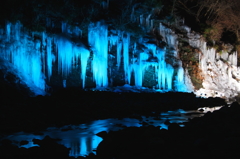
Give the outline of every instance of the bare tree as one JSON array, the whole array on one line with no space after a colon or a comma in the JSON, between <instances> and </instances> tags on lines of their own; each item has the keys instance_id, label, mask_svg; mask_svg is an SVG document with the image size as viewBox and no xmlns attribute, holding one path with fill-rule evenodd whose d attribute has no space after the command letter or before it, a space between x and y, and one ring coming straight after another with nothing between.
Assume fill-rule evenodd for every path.
<instances>
[{"instance_id":1,"label":"bare tree","mask_svg":"<svg viewBox=\"0 0 240 159\"><path fill-rule=\"evenodd\" d=\"M199 19L204 19L206 23L216 30L215 34L213 30L213 33L212 38L219 38L219 37L222 33L224 29L231 31L235 33L237 37L237 39L240 43L240 32L239 34L240 28L240 9L239 11L240 5L240 1L238 0L179 0L178 3L182 5L184 8L188 10L188 12L192 12L192 15L195 14L197 20L199 21ZM188 7L190 6L183 5L188 2L190 2L196 6Z\"/></svg>"}]
</instances>

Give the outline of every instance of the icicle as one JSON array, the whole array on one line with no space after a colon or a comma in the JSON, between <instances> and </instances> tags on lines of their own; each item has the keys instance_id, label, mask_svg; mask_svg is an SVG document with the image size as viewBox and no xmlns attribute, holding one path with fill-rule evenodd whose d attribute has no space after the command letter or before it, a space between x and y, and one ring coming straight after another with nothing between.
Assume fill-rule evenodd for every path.
<instances>
[{"instance_id":1,"label":"icicle","mask_svg":"<svg viewBox=\"0 0 240 159\"><path fill-rule=\"evenodd\" d=\"M47 60L46 58L47 62L47 71L48 79L50 82L50 78L52 74L52 65L53 67L52 63L55 62L55 57L52 53L52 40L49 36L46 40L47 40Z\"/></svg>"},{"instance_id":2,"label":"icicle","mask_svg":"<svg viewBox=\"0 0 240 159\"><path fill-rule=\"evenodd\" d=\"M233 52L235 53L230 54L228 58L228 59L231 63L232 65L237 66L237 52Z\"/></svg>"},{"instance_id":3,"label":"icicle","mask_svg":"<svg viewBox=\"0 0 240 159\"><path fill-rule=\"evenodd\" d=\"M119 30L118 33L118 35L113 35L109 36L109 42L110 46L109 47L109 52L113 46L113 45L117 45L117 65L118 69L119 69L121 61L122 44L122 42L120 38L122 38L122 34Z\"/></svg>"},{"instance_id":4,"label":"icicle","mask_svg":"<svg viewBox=\"0 0 240 159\"><path fill-rule=\"evenodd\" d=\"M165 29L164 31L165 27L161 24L163 23L159 23L159 31L160 35L164 38L162 39L165 43L166 41Z\"/></svg>"},{"instance_id":5,"label":"icicle","mask_svg":"<svg viewBox=\"0 0 240 159\"><path fill-rule=\"evenodd\" d=\"M117 36L112 35L110 36L109 37L109 41L110 47L109 45L109 50L114 46L112 45L116 45L118 43L119 39L119 37Z\"/></svg>"},{"instance_id":6,"label":"icicle","mask_svg":"<svg viewBox=\"0 0 240 159\"><path fill-rule=\"evenodd\" d=\"M13 64L13 65L17 70L17 74L36 94L40 92L41 92L42 95L45 88L45 83L44 78L45 78L42 72L42 65L40 47L41 46L40 41L33 42L28 40L28 36L25 32L21 32L22 28L22 26L19 21L15 24L7 23L6 26L6 41L10 41L12 42L7 45L5 45L4 49L0 51L3 57L3 58ZM40 88L42 91L38 91Z\"/></svg>"},{"instance_id":7,"label":"icicle","mask_svg":"<svg viewBox=\"0 0 240 159\"><path fill-rule=\"evenodd\" d=\"M97 87L108 86L108 77L107 73L108 63L108 30L106 24L105 26L102 22L98 22L95 24L91 23L89 26L88 39L88 41L91 47L92 47L93 53L94 53L92 63L93 75L95 82L96 80L96 85Z\"/></svg>"},{"instance_id":8,"label":"icicle","mask_svg":"<svg viewBox=\"0 0 240 159\"><path fill-rule=\"evenodd\" d=\"M20 22L18 22L13 26L14 28L13 27L14 40L19 41L20 39L22 24L21 26Z\"/></svg>"},{"instance_id":9,"label":"icicle","mask_svg":"<svg viewBox=\"0 0 240 159\"><path fill-rule=\"evenodd\" d=\"M6 38L8 42L10 41L11 31L11 23L7 22L6 27Z\"/></svg>"},{"instance_id":10,"label":"icicle","mask_svg":"<svg viewBox=\"0 0 240 159\"><path fill-rule=\"evenodd\" d=\"M86 48L82 48L80 49L81 53L80 55L81 57L81 75L82 83L82 87L85 88L85 81L86 75L86 71L88 60L90 56L90 54L89 50L85 49Z\"/></svg>"},{"instance_id":11,"label":"icicle","mask_svg":"<svg viewBox=\"0 0 240 159\"><path fill-rule=\"evenodd\" d=\"M129 68L129 50L130 40L130 36L128 33L125 38L124 36L123 39L123 52L124 66L125 76L125 80L127 84L130 84L131 72L131 70Z\"/></svg>"},{"instance_id":12,"label":"icicle","mask_svg":"<svg viewBox=\"0 0 240 159\"><path fill-rule=\"evenodd\" d=\"M139 87L142 87L144 74L146 67L148 66L145 61L149 58L149 57L147 53L140 53L140 56L138 60L138 63L133 64L132 69L134 73L135 81L135 85Z\"/></svg>"},{"instance_id":13,"label":"icicle","mask_svg":"<svg viewBox=\"0 0 240 159\"><path fill-rule=\"evenodd\" d=\"M121 59L122 55L121 57L122 48L122 44L123 46L122 41L119 41L117 44L117 64L118 70L121 64Z\"/></svg>"},{"instance_id":14,"label":"icicle","mask_svg":"<svg viewBox=\"0 0 240 159\"><path fill-rule=\"evenodd\" d=\"M177 76L175 82L175 86L177 91L182 92L186 92L187 90L186 86L184 82L185 82L184 79L187 78L184 74L184 69L181 67L178 68Z\"/></svg>"},{"instance_id":15,"label":"icicle","mask_svg":"<svg viewBox=\"0 0 240 159\"><path fill-rule=\"evenodd\" d=\"M165 72L166 70L166 74L167 88L165 89L169 90L172 90L172 85L173 77L174 69L171 65L167 64L166 68Z\"/></svg>"},{"instance_id":16,"label":"icicle","mask_svg":"<svg viewBox=\"0 0 240 159\"><path fill-rule=\"evenodd\" d=\"M62 74L65 77L67 77L70 72L72 68L72 62L75 55L73 53L73 46L71 42L66 38L62 36L57 36L56 39L57 50L58 60L58 72Z\"/></svg>"},{"instance_id":17,"label":"icicle","mask_svg":"<svg viewBox=\"0 0 240 159\"><path fill-rule=\"evenodd\" d=\"M154 57L156 56L157 50L157 46L154 44L146 44L145 46L151 51Z\"/></svg>"},{"instance_id":18,"label":"icicle","mask_svg":"<svg viewBox=\"0 0 240 159\"><path fill-rule=\"evenodd\" d=\"M143 25L144 25L144 19L143 15L140 15L140 24Z\"/></svg>"},{"instance_id":19,"label":"icicle","mask_svg":"<svg viewBox=\"0 0 240 159\"><path fill-rule=\"evenodd\" d=\"M172 83L174 70L172 66L168 64L166 64L165 59L165 50L158 50L158 53L156 55L158 59L158 66L156 71L158 84L159 89L168 90L172 90Z\"/></svg>"},{"instance_id":20,"label":"icicle","mask_svg":"<svg viewBox=\"0 0 240 159\"><path fill-rule=\"evenodd\" d=\"M213 64L215 60L215 56L216 52L214 48L210 48L212 49L208 49L207 52L207 57Z\"/></svg>"}]
</instances>

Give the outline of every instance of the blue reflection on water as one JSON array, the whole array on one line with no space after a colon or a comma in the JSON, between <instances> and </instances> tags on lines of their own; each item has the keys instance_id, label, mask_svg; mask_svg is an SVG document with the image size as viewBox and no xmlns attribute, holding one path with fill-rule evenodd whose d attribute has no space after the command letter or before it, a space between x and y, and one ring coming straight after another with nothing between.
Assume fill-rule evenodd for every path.
<instances>
[{"instance_id":1,"label":"blue reflection on water","mask_svg":"<svg viewBox=\"0 0 240 159\"><path fill-rule=\"evenodd\" d=\"M45 131L40 133L44 135L37 135L26 133L21 132L10 135L3 139L8 139L13 141L17 146L21 147L30 148L28 147L39 146L32 142L33 139L37 139L41 140L47 135L52 138L56 138L61 139L58 143L63 145L66 147L71 149L69 155L75 157L81 156L85 156L92 152L94 153L96 149L99 144L103 139L95 134L104 131L108 132L111 131L117 131L126 127L139 127L143 125L142 122L147 123L147 125L160 126L160 129L168 129L169 123L179 123L181 127L185 125L181 124L182 123L187 122L189 118L198 117L204 115L199 111L185 111L181 109L177 109L179 110L165 112L160 114L159 118L148 117L142 116L142 120L127 118L121 119L113 119L97 120L86 124L82 124L77 126L71 125L67 125L60 128L50 127ZM26 145L22 145L20 146L20 142L24 140L30 142Z\"/></svg>"}]
</instances>

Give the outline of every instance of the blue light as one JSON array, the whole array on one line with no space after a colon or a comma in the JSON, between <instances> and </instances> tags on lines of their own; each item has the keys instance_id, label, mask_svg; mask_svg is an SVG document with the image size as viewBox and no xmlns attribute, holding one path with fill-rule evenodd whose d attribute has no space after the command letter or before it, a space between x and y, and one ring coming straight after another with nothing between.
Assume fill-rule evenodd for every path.
<instances>
[{"instance_id":1,"label":"blue light","mask_svg":"<svg viewBox=\"0 0 240 159\"><path fill-rule=\"evenodd\" d=\"M170 91L172 90L184 92L188 91L188 88L185 83L187 77L186 76L184 70L181 66L180 62L178 60L179 68L173 68L172 64L166 62L166 56L170 50L170 52L174 59L177 55L177 40L173 33L167 28L160 24L160 32L163 37L163 41L169 44L168 48L160 49L154 44L146 43L146 41L140 40L137 42L131 43L131 35L126 32L115 30L109 31L107 25L103 22L91 23L88 28L88 42L91 49L87 49L80 41L74 41L70 38L76 38L81 37L81 30L77 27L71 27L66 23L62 22L62 33L57 35L51 35L44 32L32 32L32 34L25 32L23 27L19 22L15 24L7 23L5 29L5 34L0 36L3 43L0 50L1 57L13 64L18 71L17 75L22 76L23 81L37 94L37 92L45 91L46 84L46 80L50 81L53 73L53 68L57 67L58 73L61 77L63 87L68 87L68 77L73 71L78 70L82 81L82 88L85 88L86 84L86 75L87 71L91 71L93 75L93 82L95 82L97 88L104 87L108 87L109 77L113 75L111 71L115 68L108 68L108 59L112 60L116 59L116 71L123 65L123 77L125 81L125 84L130 84L132 74L135 80L134 85L141 88L143 85L145 71L151 67L155 70L153 75L151 75L153 80L156 80L157 85L152 87L165 91ZM113 45L116 50L116 55L112 54ZM139 45L145 46L139 49ZM152 62L150 58L155 59ZM33 37L37 37L34 41ZM92 54L91 61L89 59Z\"/></svg>"},{"instance_id":2,"label":"blue light","mask_svg":"<svg viewBox=\"0 0 240 159\"><path fill-rule=\"evenodd\" d=\"M91 47L92 47L93 55L92 65L93 77L96 83L96 86L99 87L104 87L108 86L108 76L107 72L108 64L108 30L107 26L102 23L103 22L99 22L95 24L93 23L90 24L88 30L88 41Z\"/></svg>"}]
</instances>

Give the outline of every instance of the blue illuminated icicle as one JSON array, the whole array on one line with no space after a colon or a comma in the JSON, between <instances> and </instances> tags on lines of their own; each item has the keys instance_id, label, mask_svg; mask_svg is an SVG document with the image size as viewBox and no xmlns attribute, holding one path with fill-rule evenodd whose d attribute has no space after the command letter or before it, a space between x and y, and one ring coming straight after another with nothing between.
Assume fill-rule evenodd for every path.
<instances>
[{"instance_id":1,"label":"blue illuminated icicle","mask_svg":"<svg viewBox=\"0 0 240 159\"><path fill-rule=\"evenodd\" d=\"M97 87L108 86L108 75L107 71L108 65L108 29L106 25L101 22L97 22L96 24L92 23L89 25L88 36L88 41L93 51L93 56L92 65L93 77L96 83L96 85Z\"/></svg>"},{"instance_id":2,"label":"blue illuminated icicle","mask_svg":"<svg viewBox=\"0 0 240 159\"><path fill-rule=\"evenodd\" d=\"M140 56L138 60L138 63L135 63L131 66L133 67L132 69L134 73L135 81L135 86L142 87L143 81L144 73L146 69L146 68L150 65L146 63L146 61L149 57L147 53L140 53Z\"/></svg>"},{"instance_id":3,"label":"blue illuminated icicle","mask_svg":"<svg viewBox=\"0 0 240 159\"><path fill-rule=\"evenodd\" d=\"M154 44L146 44L145 46L147 47L150 52L152 52L153 56L156 56L157 52L157 46Z\"/></svg>"},{"instance_id":4,"label":"blue illuminated icicle","mask_svg":"<svg viewBox=\"0 0 240 159\"><path fill-rule=\"evenodd\" d=\"M156 71L158 79L157 78L158 82L158 86L160 89L167 90L172 90L172 83L174 70L172 66L168 64L166 64L165 59L165 50L158 50L158 52L156 56L157 56L158 60L158 64L157 71Z\"/></svg>"},{"instance_id":5,"label":"blue illuminated icicle","mask_svg":"<svg viewBox=\"0 0 240 159\"><path fill-rule=\"evenodd\" d=\"M68 25L66 24L68 23L62 22L62 33L64 33L60 36L56 36L55 39L55 43L57 46L58 65L58 72L61 72L62 76L66 78L72 70L72 64L74 59L77 56L75 50L74 52L74 47L75 47L68 36L68 33L72 32L70 31Z\"/></svg>"},{"instance_id":6,"label":"blue illuminated icicle","mask_svg":"<svg viewBox=\"0 0 240 159\"><path fill-rule=\"evenodd\" d=\"M166 77L166 88L164 89L170 90L174 89L172 88L173 84L173 77L174 69L171 65L167 64L166 65L165 69Z\"/></svg>"},{"instance_id":7,"label":"blue illuminated icicle","mask_svg":"<svg viewBox=\"0 0 240 159\"><path fill-rule=\"evenodd\" d=\"M109 41L110 47L108 48L112 48L113 45L116 45L117 47L117 67L119 70L119 68L121 64L121 60L122 56L121 57L122 50L122 46L123 48L121 39L122 37L122 32L119 31L117 36L110 35L112 36L109 37ZM110 52L110 49L109 50Z\"/></svg>"},{"instance_id":8,"label":"blue illuminated icicle","mask_svg":"<svg viewBox=\"0 0 240 159\"><path fill-rule=\"evenodd\" d=\"M58 58L58 72L61 72L64 77L66 77L70 72L72 68L72 62L74 57L73 50L73 46L70 40L63 36L58 36L55 41L57 46Z\"/></svg>"},{"instance_id":9,"label":"blue illuminated icicle","mask_svg":"<svg viewBox=\"0 0 240 159\"><path fill-rule=\"evenodd\" d=\"M6 24L6 39L9 43L10 40L11 30L11 24L12 23L8 22Z\"/></svg>"},{"instance_id":10,"label":"blue illuminated icicle","mask_svg":"<svg viewBox=\"0 0 240 159\"><path fill-rule=\"evenodd\" d=\"M119 39L119 37L115 35L110 35L109 38L109 46L110 44L109 48L109 52L113 46L114 45L116 45L118 43Z\"/></svg>"},{"instance_id":11,"label":"blue illuminated icicle","mask_svg":"<svg viewBox=\"0 0 240 159\"><path fill-rule=\"evenodd\" d=\"M188 91L186 86L184 82L184 78L185 74L184 73L184 69L181 67L179 67L177 75L175 82L175 86L177 91L182 92L187 92Z\"/></svg>"},{"instance_id":12,"label":"blue illuminated icicle","mask_svg":"<svg viewBox=\"0 0 240 159\"><path fill-rule=\"evenodd\" d=\"M142 87L145 70L150 66L155 68L155 73L154 78L157 76L158 88L165 90L172 90L183 91L185 90L184 77L184 70L181 66L177 69L166 63L165 59L166 49L171 49L171 57L173 54L176 59L177 57L177 37L172 31L161 24L159 32L163 36L163 40L168 44L166 48L162 50L158 49L155 44L143 44L146 42L140 40L132 46L130 40L130 34L119 31L109 31L115 35L108 36L108 27L102 22L98 22L89 24L88 41L92 51L92 67L93 77L97 87L108 87L108 75L111 75L111 69L108 69L108 60L110 56L108 54L114 44L116 49L117 69L121 68L121 61L123 64L125 83L130 84L132 72L134 74L136 86ZM66 23L62 22L62 34L51 37L44 33L42 33L42 40L33 40L32 36L25 32L21 24L18 22L15 24L7 23L5 27L5 33L1 32L1 41L4 41L4 45L0 46L1 57L13 63L16 68L27 78L27 82L31 81L35 86L43 90L45 89L44 72L49 81L51 77L53 65L55 61L55 55L57 60L56 64L58 65L58 72L62 75L64 80L70 74L74 64L77 69L79 64L81 64L81 71L80 75L82 80L82 87L85 87L86 74L88 62L90 55L89 50L82 46L74 43L70 37L77 38L81 37L81 30L77 27L70 28ZM144 52L139 53L140 51L137 46L140 43L145 45ZM153 61L147 61L149 57L153 57ZM56 53L52 50L56 45ZM129 57L130 50L133 57ZM174 76L174 69L176 72L176 76ZM134 58L138 55L139 55L138 59ZM40 33L36 33L38 38L39 34Z\"/></svg>"},{"instance_id":13,"label":"blue illuminated icicle","mask_svg":"<svg viewBox=\"0 0 240 159\"><path fill-rule=\"evenodd\" d=\"M131 69L129 67L129 50L130 40L130 36L128 33L125 38L124 36L123 39L123 58L124 64L125 78L125 82L128 84L130 84L131 73Z\"/></svg>"},{"instance_id":14,"label":"blue illuminated icicle","mask_svg":"<svg viewBox=\"0 0 240 159\"><path fill-rule=\"evenodd\" d=\"M47 69L48 75L47 73L48 77L48 79L49 81L52 74L52 68L53 64L51 64L55 61L55 57L52 53L52 40L49 36L46 40L47 40Z\"/></svg>"},{"instance_id":15,"label":"blue illuminated icicle","mask_svg":"<svg viewBox=\"0 0 240 159\"><path fill-rule=\"evenodd\" d=\"M34 41L36 42L30 41L29 40L29 35L25 32L23 31L22 26L18 21L16 24L7 23L5 33L6 31L6 39L1 39L8 44L4 46L4 49L1 49L1 56L6 60L13 64L17 71L17 75L29 86L31 90L37 94L42 94L45 89L45 83L44 79L45 77L42 72L42 63L41 59L42 57L40 49L42 43L38 40Z\"/></svg>"},{"instance_id":16,"label":"blue illuminated icicle","mask_svg":"<svg viewBox=\"0 0 240 159\"><path fill-rule=\"evenodd\" d=\"M80 55L81 57L81 75L82 83L82 87L85 88L85 84L86 72L87 65L90 54L89 50L85 49L86 48L82 48L80 49L81 53Z\"/></svg>"},{"instance_id":17,"label":"blue illuminated icicle","mask_svg":"<svg viewBox=\"0 0 240 159\"><path fill-rule=\"evenodd\" d=\"M161 85L158 87L162 88L161 87L165 89L165 82L164 78L166 78L168 88L167 86L167 90L168 89L172 89L173 85L172 87L173 83L174 83L174 89L177 91L187 91L186 85L184 79L185 73L184 75L184 70L181 65L181 61L179 60L178 62L180 66L177 70L177 74L176 77L174 77L175 80L170 82L170 80L172 77L172 81L173 79L173 67L165 62L165 58L163 62L163 60L159 60L162 61L160 65L161 65L161 68L159 69L163 69L166 73L167 74L158 73L158 80L160 80L159 83L161 80ZM164 41L167 43L168 47L168 49L171 49L171 53L177 58L177 54L178 54L177 50L178 43L177 36L171 29L164 26L160 23L159 26L159 30L160 34L163 38L163 42ZM158 56L159 59L163 59L163 58ZM171 82L171 88L170 88L170 84Z\"/></svg>"},{"instance_id":18,"label":"blue illuminated icicle","mask_svg":"<svg viewBox=\"0 0 240 159\"><path fill-rule=\"evenodd\" d=\"M121 60L122 56L121 57L122 47L122 43L120 40L117 44L117 64L118 70L121 64Z\"/></svg>"}]
</instances>

